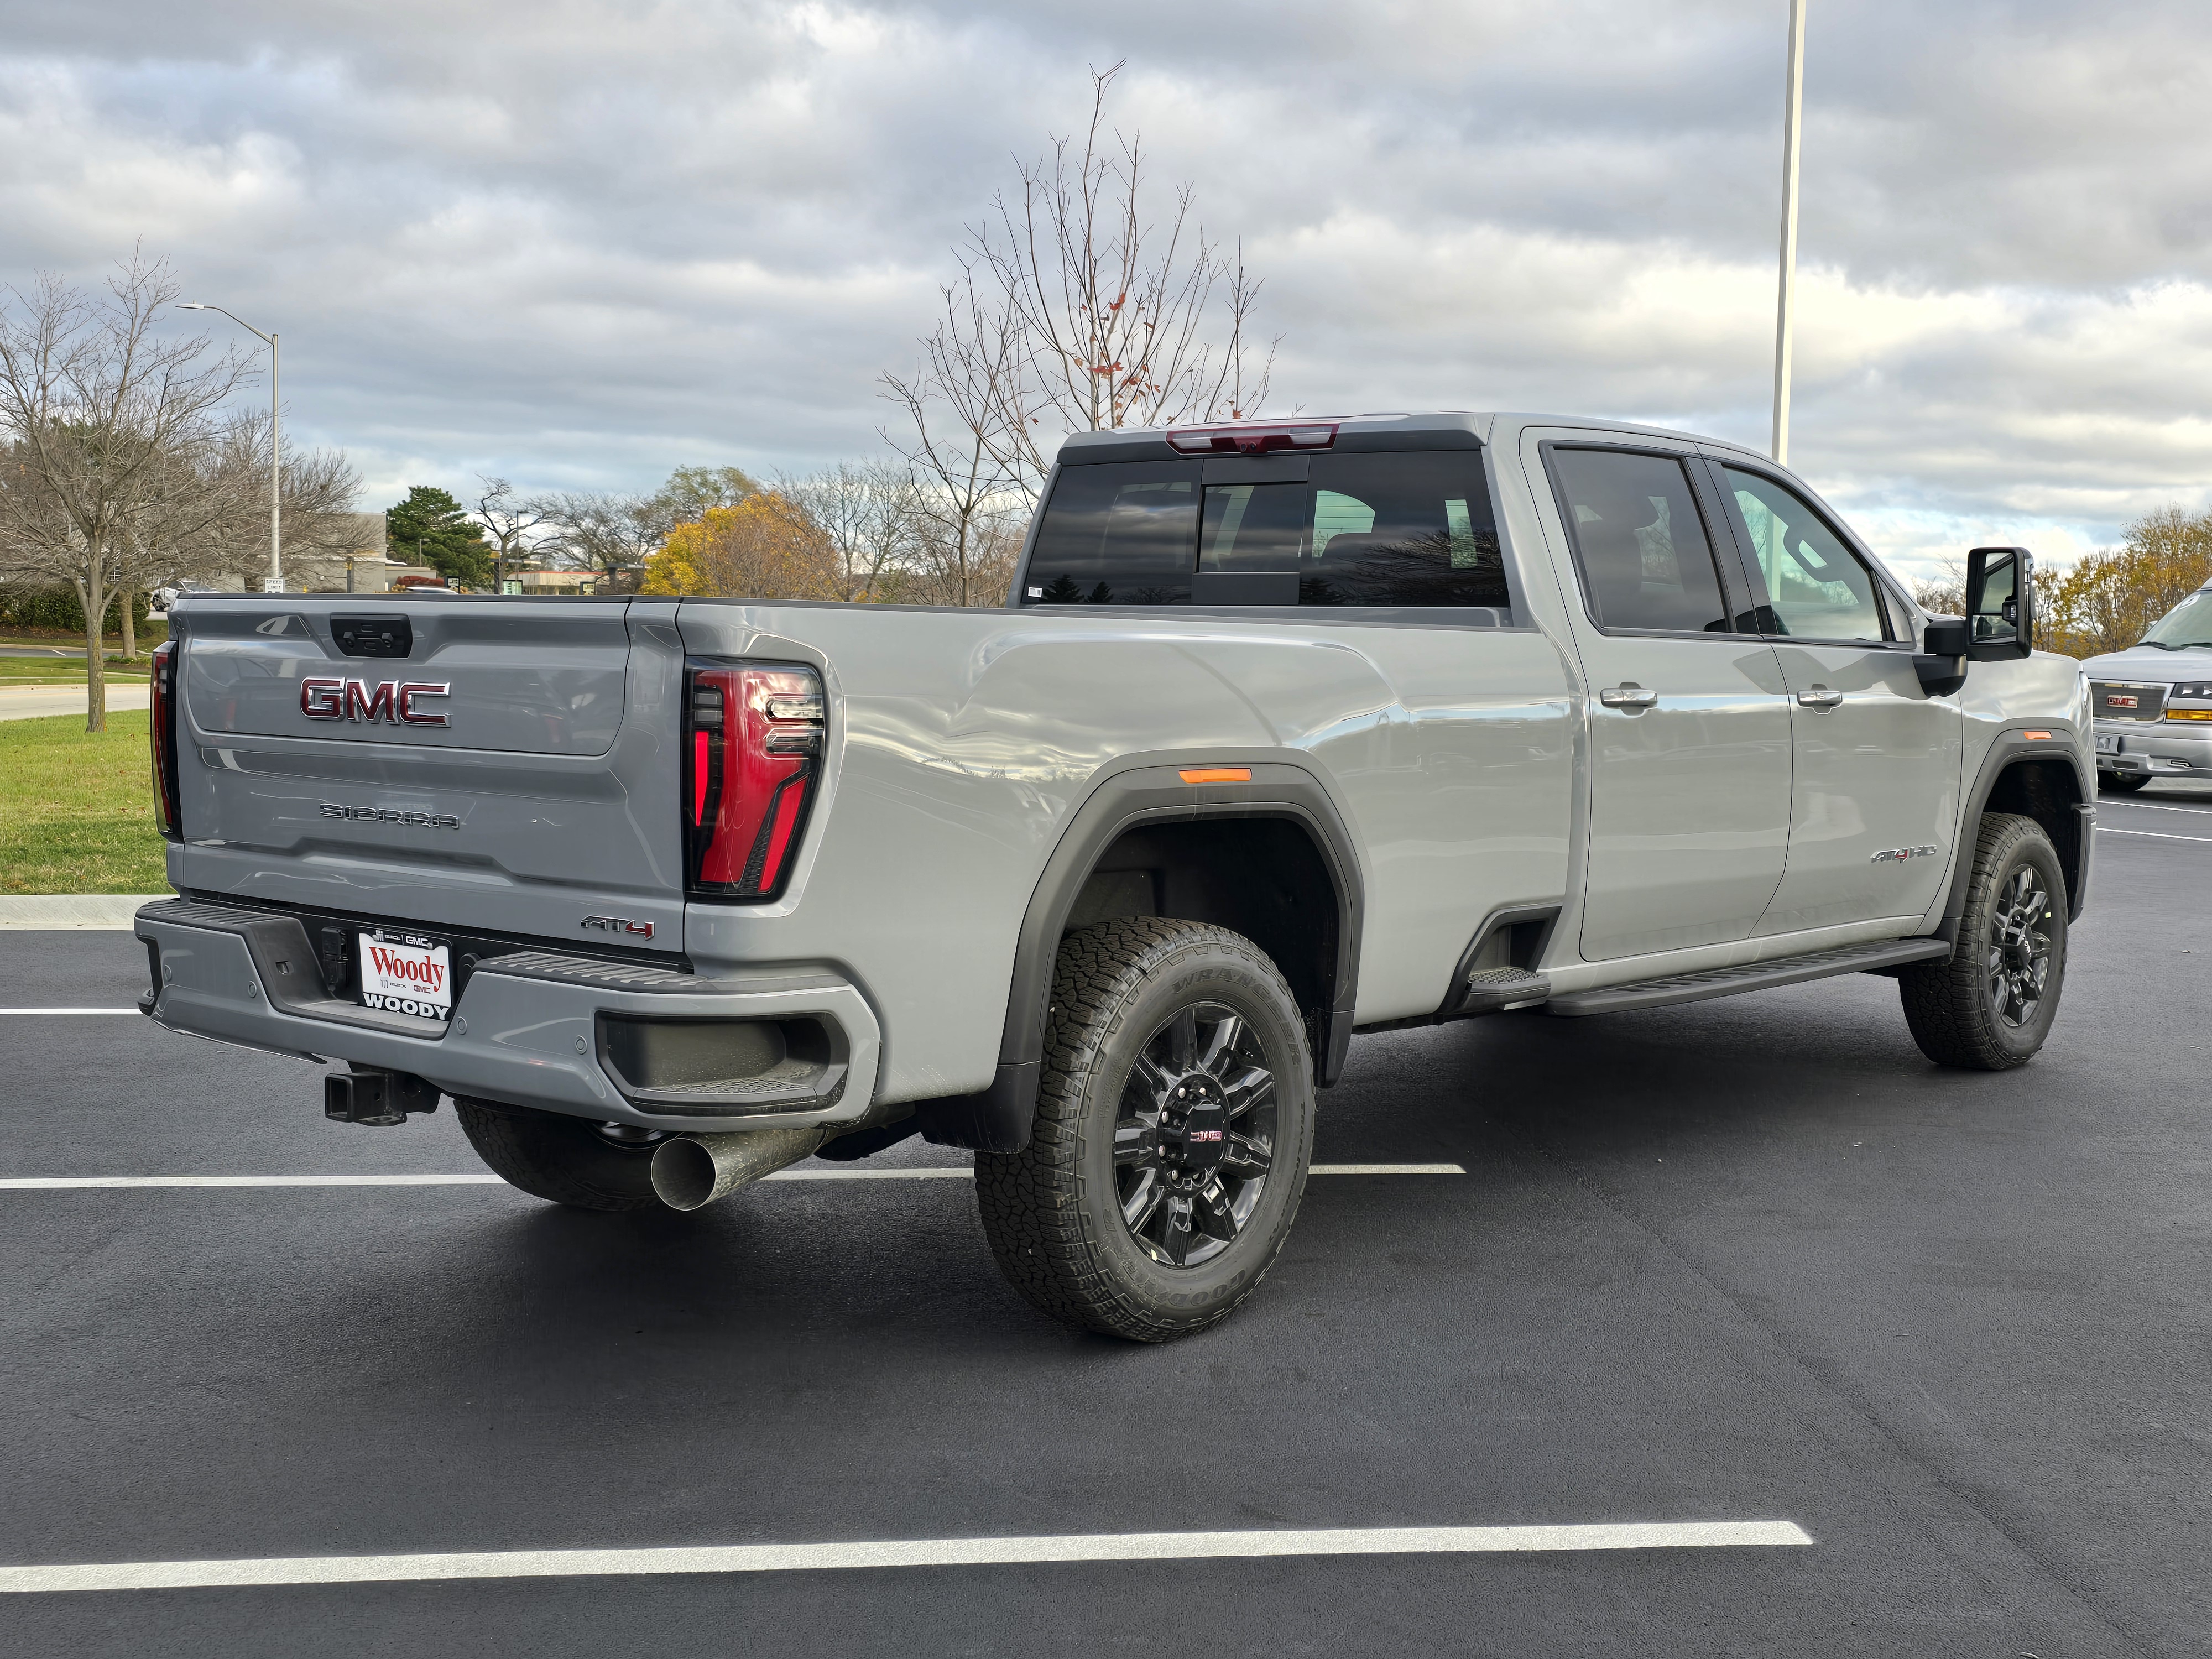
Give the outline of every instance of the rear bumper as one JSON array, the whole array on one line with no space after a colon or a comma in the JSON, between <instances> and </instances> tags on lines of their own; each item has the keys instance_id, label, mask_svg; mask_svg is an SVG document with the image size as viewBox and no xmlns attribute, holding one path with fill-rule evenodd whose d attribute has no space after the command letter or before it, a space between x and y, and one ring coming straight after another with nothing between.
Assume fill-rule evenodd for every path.
<instances>
[{"instance_id":1,"label":"rear bumper","mask_svg":"<svg viewBox=\"0 0 2212 1659\"><path fill-rule=\"evenodd\" d=\"M450 1024L369 1010L330 994L300 922L283 913L185 901L149 903L137 914L136 936L149 946L152 985L139 1006L161 1025L179 1032L318 1061L335 1060L416 1074L446 1092L665 1130L700 1132L857 1122L865 1116L874 1091L881 1032L869 1006L851 984L816 972L715 979L543 952L517 952L480 963L462 988ZM645 1087L624 1077L609 1047L635 1054L639 1024L712 1031L717 1026L775 1024L780 1031L811 1021L829 1036L823 1052L722 1084Z\"/></svg>"}]
</instances>

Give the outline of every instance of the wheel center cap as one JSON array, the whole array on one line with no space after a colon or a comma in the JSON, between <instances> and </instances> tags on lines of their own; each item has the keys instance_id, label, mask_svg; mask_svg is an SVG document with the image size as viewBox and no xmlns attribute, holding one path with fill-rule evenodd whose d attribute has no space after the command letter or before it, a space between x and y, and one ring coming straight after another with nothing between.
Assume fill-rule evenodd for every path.
<instances>
[{"instance_id":1,"label":"wheel center cap","mask_svg":"<svg viewBox=\"0 0 2212 1659\"><path fill-rule=\"evenodd\" d=\"M1227 1148L1228 1117L1226 1103L1212 1079L1201 1077L1177 1085L1164 1103L1159 1134L1164 1159L1178 1170L1195 1176L1209 1173L1219 1164Z\"/></svg>"}]
</instances>

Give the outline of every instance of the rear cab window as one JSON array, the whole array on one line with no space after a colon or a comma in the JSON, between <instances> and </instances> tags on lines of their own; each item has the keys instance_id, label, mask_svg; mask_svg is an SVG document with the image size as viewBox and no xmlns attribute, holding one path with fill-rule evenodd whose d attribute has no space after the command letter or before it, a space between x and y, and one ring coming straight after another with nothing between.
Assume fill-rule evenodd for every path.
<instances>
[{"instance_id":1,"label":"rear cab window","mask_svg":"<svg viewBox=\"0 0 2212 1659\"><path fill-rule=\"evenodd\" d=\"M1046 505L1020 591L1021 605L1203 605L1431 609L1493 613L1468 619L1510 626L1511 599L1481 451L1463 448L1322 454L1289 459L1169 459L1063 465Z\"/></svg>"}]
</instances>

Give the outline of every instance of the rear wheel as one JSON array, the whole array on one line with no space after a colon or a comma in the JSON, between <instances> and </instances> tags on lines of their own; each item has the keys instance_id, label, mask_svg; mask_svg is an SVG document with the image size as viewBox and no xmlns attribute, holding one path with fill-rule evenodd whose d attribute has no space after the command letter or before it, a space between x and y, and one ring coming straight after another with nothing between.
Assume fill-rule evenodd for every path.
<instances>
[{"instance_id":1,"label":"rear wheel","mask_svg":"<svg viewBox=\"0 0 2212 1659\"><path fill-rule=\"evenodd\" d=\"M2057 852L2037 821L2022 816L1990 813L1982 818L1956 945L1948 958L1905 967L1899 974L1901 997L1911 1034L1924 1054L1941 1066L1999 1071L2023 1064L2042 1047L2056 1013L2063 980L2068 939L2066 886Z\"/></svg>"},{"instance_id":2,"label":"rear wheel","mask_svg":"<svg viewBox=\"0 0 2212 1659\"><path fill-rule=\"evenodd\" d=\"M2153 779L2148 773L2120 773L2106 771L2099 773L2099 787L2100 790L2121 793L2135 793L2145 788Z\"/></svg>"},{"instance_id":3,"label":"rear wheel","mask_svg":"<svg viewBox=\"0 0 2212 1659\"><path fill-rule=\"evenodd\" d=\"M1296 1213L1310 1157L1314 1109L1311 1066L1300 1009L1271 960L1248 939L1219 927L1156 918L1121 918L1068 934L1059 952L1032 1142L1019 1154L976 1156L976 1192L984 1229L1003 1273L1033 1305L1069 1323L1138 1340L1162 1341L1188 1334L1223 1320L1256 1287L1279 1251Z\"/></svg>"},{"instance_id":4,"label":"rear wheel","mask_svg":"<svg viewBox=\"0 0 2212 1659\"><path fill-rule=\"evenodd\" d=\"M653 1153L665 1137L659 1132L519 1107L471 1097L455 1097L456 1113L465 1133L482 1160L507 1182L532 1195L568 1206L608 1212L629 1212L660 1207L649 1177Z\"/></svg>"}]
</instances>

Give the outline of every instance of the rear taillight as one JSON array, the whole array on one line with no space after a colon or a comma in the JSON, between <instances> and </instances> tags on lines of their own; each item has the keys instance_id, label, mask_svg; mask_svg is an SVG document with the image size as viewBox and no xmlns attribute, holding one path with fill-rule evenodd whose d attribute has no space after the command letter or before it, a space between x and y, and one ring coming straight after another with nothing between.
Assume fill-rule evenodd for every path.
<instances>
[{"instance_id":1,"label":"rear taillight","mask_svg":"<svg viewBox=\"0 0 2212 1659\"><path fill-rule=\"evenodd\" d=\"M820 769L824 717L821 680L811 668L790 665L691 665L687 670L684 778L688 889L704 896L769 900L780 895L793 863Z\"/></svg>"},{"instance_id":2,"label":"rear taillight","mask_svg":"<svg viewBox=\"0 0 2212 1659\"><path fill-rule=\"evenodd\" d=\"M166 839L181 840L179 781L177 766L176 720L176 677L179 642L171 639L153 651L149 703L149 742L156 826Z\"/></svg>"}]
</instances>

